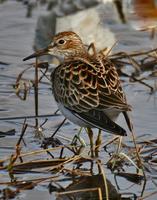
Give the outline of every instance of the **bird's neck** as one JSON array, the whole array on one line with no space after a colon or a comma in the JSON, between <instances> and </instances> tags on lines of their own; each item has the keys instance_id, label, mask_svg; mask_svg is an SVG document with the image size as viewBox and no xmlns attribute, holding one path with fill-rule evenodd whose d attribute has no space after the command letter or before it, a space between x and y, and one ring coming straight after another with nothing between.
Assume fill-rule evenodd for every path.
<instances>
[{"instance_id":1,"label":"bird's neck","mask_svg":"<svg viewBox=\"0 0 157 200\"><path fill-rule=\"evenodd\" d=\"M86 49L81 49L83 50L77 49L74 50L76 51L70 51L64 54L64 59L67 60L68 60L80 57L81 58L89 59L90 56Z\"/></svg>"}]
</instances>

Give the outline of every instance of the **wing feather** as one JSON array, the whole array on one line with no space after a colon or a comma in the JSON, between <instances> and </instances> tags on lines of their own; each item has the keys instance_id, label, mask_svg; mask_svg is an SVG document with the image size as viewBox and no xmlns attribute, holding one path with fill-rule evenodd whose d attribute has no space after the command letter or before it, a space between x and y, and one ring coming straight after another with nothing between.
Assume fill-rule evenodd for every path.
<instances>
[{"instance_id":1,"label":"wing feather","mask_svg":"<svg viewBox=\"0 0 157 200\"><path fill-rule=\"evenodd\" d=\"M110 119L103 111L99 111L91 110L87 113L86 111L86 113L82 112L83 113L78 113L74 111L71 111L74 115L86 123L90 125L89 126L95 127L108 132L116 135L125 136L127 135L125 130L117 124Z\"/></svg>"},{"instance_id":2,"label":"wing feather","mask_svg":"<svg viewBox=\"0 0 157 200\"><path fill-rule=\"evenodd\" d=\"M75 111L75 109L78 105L77 111L81 112L88 111L93 109L100 110L100 108L105 110L107 108L112 108L114 107L120 111L126 111L130 110L130 106L126 102L125 96L121 87L119 78L116 70L114 66L111 62L107 60L103 60L103 64L97 61L93 62L92 65L86 63L81 60L75 60L73 61L69 61L62 64L55 69L52 75L52 79L54 85L53 90L56 95L55 96L56 100L64 104L66 107Z\"/></svg>"},{"instance_id":3,"label":"wing feather","mask_svg":"<svg viewBox=\"0 0 157 200\"><path fill-rule=\"evenodd\" d=\"M130 106L127 104L125 96L123 92L117 72L114 66L110 61L106 60L102 60L102 62L94 61L91 65L81 60L75 60L73 61L65 62L56 68L53 72L51 76L52 81L53 85L53 90L56 101L62 104L69 110L77 117L86 123L90 126L99 128L106 131L122 136L126 135L126 131L121 127L110 119L110 115L106 115L105 110L118 110L118 112L125 112L130 110Z\"/></svg>"}]
</instances>

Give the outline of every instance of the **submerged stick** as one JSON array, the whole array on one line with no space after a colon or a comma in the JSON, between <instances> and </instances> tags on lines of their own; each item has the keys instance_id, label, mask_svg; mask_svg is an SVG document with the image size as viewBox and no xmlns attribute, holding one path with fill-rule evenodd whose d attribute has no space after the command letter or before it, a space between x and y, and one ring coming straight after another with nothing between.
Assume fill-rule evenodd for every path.
<instances>
[{"instance_id":1,"label":"submerged stick","mask_svg":"<svg viewBox=\"0 0 157 200\"><path fill-rule=\"evenodd\" d=\"M35 122L35 127L38 127L38 117L37 119L38 115L38 61L36 57L35 71L35 77L34 90L34 94L35 108L35 117L36 115Z\"/></svg>"}]
</instances>

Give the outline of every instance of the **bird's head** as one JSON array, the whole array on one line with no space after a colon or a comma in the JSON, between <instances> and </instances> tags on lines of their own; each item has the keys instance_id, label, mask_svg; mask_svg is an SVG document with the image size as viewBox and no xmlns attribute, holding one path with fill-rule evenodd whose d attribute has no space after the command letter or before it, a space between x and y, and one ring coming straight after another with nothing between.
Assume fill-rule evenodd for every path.
<instances>
[{"instance_id":1,"label":"bird's head","mask_svg":"<svg viewBox=\"0 0 157 200\"><path fill-rule=\"evenodd\" d=\"M23 59L24 61L32 58L44 55L48 55L49 54L51 55L64 57L68 58L78 56L86 55L87 53L86 49L82 41L79 36L75 33L71 31L66 31L68 32L61 32L57 34L53 37L52 41L49 46L42 50L40 50L29 56Z\"/></svg>"}]
</instances>

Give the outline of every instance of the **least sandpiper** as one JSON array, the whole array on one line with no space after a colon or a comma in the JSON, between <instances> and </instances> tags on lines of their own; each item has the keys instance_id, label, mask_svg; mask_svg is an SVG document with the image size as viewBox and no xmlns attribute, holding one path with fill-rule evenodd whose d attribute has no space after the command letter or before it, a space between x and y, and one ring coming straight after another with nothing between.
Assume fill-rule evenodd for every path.
<instances>
[{"instance_id":1,"label":"least sandpiper","mask_svg":"<svg viewBox=\"0 0 157 200\"><path fill-rule=\"evenodd\" d=\"M121 112L125 113L131 110L130 106L127 103L126 98L121 86L120 80L114 65L110 60L105 57L104 58L100 56L97 53L91 54L86 47L80 38L76 33L69 31L61 32L55 35L52 40L51 44L46 48L35 53L25 58L24 57L24 61L32 58L47 54L58 56L62 56L62 61L60 65L52 72L51 77L54 96L60 110L63 114L68 119L74 123L82 127L93 128L97 128L117 135L124 136L126 135L126 131L115 122L118 116Z\"/></svg>"}]
</instances>

